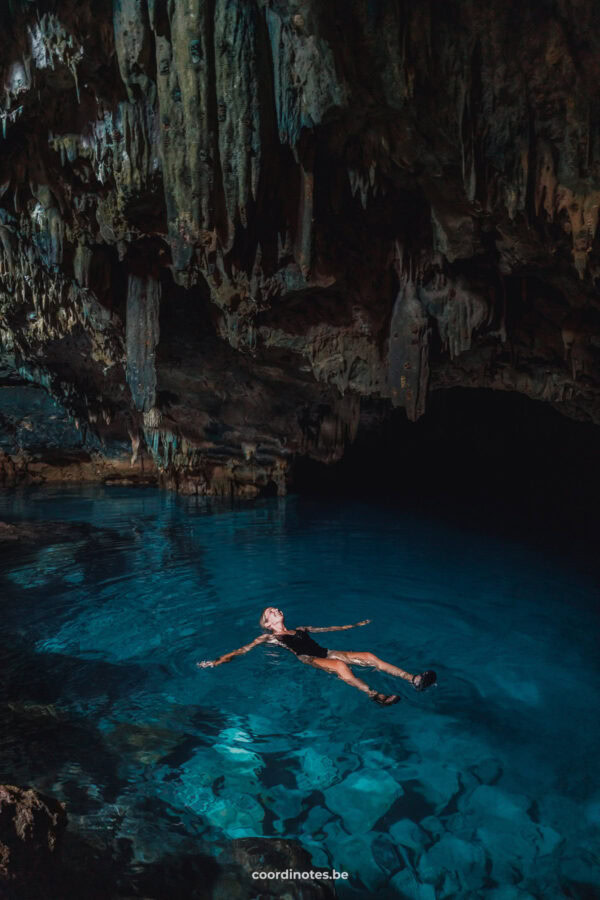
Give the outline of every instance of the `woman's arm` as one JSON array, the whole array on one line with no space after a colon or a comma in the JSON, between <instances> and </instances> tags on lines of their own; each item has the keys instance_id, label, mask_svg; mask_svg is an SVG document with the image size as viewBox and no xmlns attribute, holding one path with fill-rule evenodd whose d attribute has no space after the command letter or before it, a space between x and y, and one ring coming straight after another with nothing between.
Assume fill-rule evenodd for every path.
<instances>
[{"instance_id":1,"label":"woman's arm","mask_svg":"<svg viewBox=\"0 0 600 900\"><path fill-rule=\"evenodd\" d=\"M265 642L270 637L266 633L258 637L250 643L239 648L231 652L225 654L219 657L214 661L208 660L197 662L196 665L201 668L214 667L229 662L238 656L246 653L259 644Z\"/></svg>"},{"instance_id":2,"label":"woman's arm","mask_svg":"<svg viewBox=\"0 0 600 900\"><path fill-rule=\"evenodd\" d=\"M350 629L356 627L363 626L369 624L372 620L364 620L357 623L341 626L317 627L307 626L303 627L305 630L313 632L325 632Z\"/></svg>"}]
</instances>

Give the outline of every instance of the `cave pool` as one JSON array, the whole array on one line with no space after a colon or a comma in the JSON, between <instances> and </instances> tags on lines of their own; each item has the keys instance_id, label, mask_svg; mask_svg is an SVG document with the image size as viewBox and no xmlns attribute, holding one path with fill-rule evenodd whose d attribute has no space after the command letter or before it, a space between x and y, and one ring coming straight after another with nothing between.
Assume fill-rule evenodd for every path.
<instances>
[{"instance_id":1,"label":"cave pool","mask_svg":"<svg viewBox=\"0 0 600 900\"><path fill-rule=\"evenodd\" d=\"M349 881L336 883L339 897L417 898L480 897L496 899L600 896L600 784L598 776L600 660L598 652L597 562L583 554L571 556L499 529L471 528L389 502L291 496L231 507L149 489L96 487L32 488L0 495L0 520L49 522L46 539L33 546L4 546L2 552L1 701L0 783L27 784L66 802L71 830L112 849L138 868L196 850L217 856L231 839L254 836L294 838L310 852L315 865L349 872ZM257 635L259 613L270 604L283 608L290 626L345 624L371 617L371 626L315 637L326 646L371 651L410 670L437 669L439 686L420 694L402 682L366 668L355 671L380 691L401 693L401 703L384 709L337 679L301 663L286 650L261 647L221 668L200 670L194 663L239 647ZM53 542L51 522L88 523L76 540Z\"/></svg>"}]
</instances>

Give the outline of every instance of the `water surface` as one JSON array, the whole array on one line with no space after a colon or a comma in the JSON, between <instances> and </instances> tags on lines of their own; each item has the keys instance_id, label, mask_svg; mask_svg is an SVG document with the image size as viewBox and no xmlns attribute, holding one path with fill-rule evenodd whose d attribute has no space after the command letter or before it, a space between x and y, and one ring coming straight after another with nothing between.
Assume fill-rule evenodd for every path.
<instances>
[{"instance_id":1,"label":"water surface","mask_svg":"<svg viewBox=\"0 0 600 900\"><path fill-rule=\"evenodd\" d=\"M71 828L128 858L138 868L195 847L216 855L233 838L260 835L298 839L317 864L350 872L349 882L337 886L341 897L561 897L599 896L600 787L597 772L599 662L595 560L546 549L543 538L532 542L499 529L475 529L390 502L286 498L230 509L144 488L33 489L0 496L0 519L81 522L95 527L76 540L53 542L51 523L40 545L3 548L1 654L6 681L1 702L0 782L32 785L67 802ZM371 626L316 637L326 646L372 652L413 672L436 668L440 686L420 695L398 679L365 669L355 670L376 689L403 695L398 705L383 709L335 678L304 665L286 650L262 646L226 666L199 671L194 664L245 644L259 633L257 618L267 604L282 607L291 626L345 624L371 617Z\"/></svg>"}]
</instances>

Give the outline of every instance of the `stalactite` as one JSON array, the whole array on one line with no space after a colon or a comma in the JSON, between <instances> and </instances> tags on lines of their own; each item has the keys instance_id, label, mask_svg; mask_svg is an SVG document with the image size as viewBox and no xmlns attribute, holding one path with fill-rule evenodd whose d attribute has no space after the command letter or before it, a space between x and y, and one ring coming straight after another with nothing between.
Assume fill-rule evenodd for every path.
<instances>
[{"instance_id":1,"label":"stalactite","mask_svg":"<svg viewBox=\"0 0 600 900\"><path fill-rule=\"evenodd\" d=\"M217 164L216 121L217 112L214 91L214 62L212 4L194 0L183 0L183 2L169 5L170 27L170 40L161 35L156 35L156 56L158 75L160 146L170 240L176 269L184 269L192 258L194 242L202 242L215 226L215 173Z\"/></svg>"},{"instance_id":2,"label":"stalactite","mask_svg":"<svg viewBox=\"0 0 600 900\"><path fill-rule=\"evenodd\" d=\"M298 214L297 233L294 248L294 255L297 263L304 277L308 277L310 271L312 258L313 222L314 187L314 176L312 171L307 171L302 164L300 170L301 181Z\"/></svg>"},{"instance_id":3,"label":"stalactite","mask_svg":"<svg viewBox=\"0 0 600 900\"><path fill-rule=\"evenodd\" d=\"M88 288L90 284L89 279L92 256L92 250L83 244L79 243L76 248L74 260L74 271L75 277L81 287Z\"/></svg>"},{"instance_id":4,"label":"stalactite","mask_svg":"<svg viewBox=\"0 0 600 900\"><path fill-rule=\"evenodd\" d=\"M403 275L391 318L388 357L388 378L391 398L394 406L403 406L409 419L413 422L424 413L429 379L429 327L427 317L419 300L415 283L407 276Z\"/></svg>"},{"instance_id":5,"label":"stalactite","mask_svg":"<svg viewBox=\"0 0 600 900\"><path fill-rule=\"evenodd\" d=\"M303 128L311 128L320 123L330 109L343 106L348 99L346 85L339 79L331 46L319 36L307 33L303 15L289 23L283 21L278 11L267 7L265 11L271 46L277 120L280 142L295 147Z\"/></svg>"},{"instance_id":6,"label":"stalactite","mask_svg":"<svg viewBox=\"0 0 600 900\"><path fill-rule=\"evenodd\" d=\"M259 82L257 34L259 23L257 9L252 3L217 0L215 10L214 44L215 48L215 85L217 100L217 119L220 165L227 218L227 233L223 240L223 248L226 253L231 247L234 239L236 222L247 228L247 208L251 199L255 199L261 167L261 92Z\"/></svg>"},{"instance_id":7,"label":"stalactite","mask_svg":"<svg viewBox=\"0 0 600 900\"><path fill-rule=\"evenodd\" d=\"M144 277L132 274L129 278L127 301L126 340L127 358L126 375L135 408L143 412L149 411L155 406L156 388L155 352L159 337L159 324L158 317L161 291L159 282L150 275Z\"/></svg>"},{"instance_id":8,"label":"stalactite","mask_svg":"<svg viewBox=\"0 0 600 900\"><path fill-rule=\"evenodd\" d=\"M429 316L435 320L443 347L448 351L450 358L454 359L471 348L475 332L480 328L491 325L494 317L495 310L484 290L471 287L461 276L451 280L440 271L418 286L418 296L423 307Z\"/></svg>"},{"instance_id":9,"label":"stalactite","mask_svg":"<svg viewBox=\"0 0 600 900\"><path fill-rule=\"evenodd\" d=\"M0 225L0 239L4 253L4 262L6 267L5 272L12 276L15 271L13 251L13 237L11 232L8 227L4 225Z\"/></svg>"}]
</instances>

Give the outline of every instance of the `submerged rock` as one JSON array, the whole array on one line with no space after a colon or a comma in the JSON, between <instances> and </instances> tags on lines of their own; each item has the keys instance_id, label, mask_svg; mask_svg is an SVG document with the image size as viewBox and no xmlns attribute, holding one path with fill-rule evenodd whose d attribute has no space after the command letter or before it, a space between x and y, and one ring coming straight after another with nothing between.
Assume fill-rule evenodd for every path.
<instances>
[{"instance_id":1,"label":"submerged rock","mask_svg":"<svg viewBox=\"0 0 600 900\"><path fill-rule=\"evenodd\" d=\"M486 876L486 868L487 860L485 851L480 843L466 841L449 834L444 834L419 860L418 874L424 882L435 884L441 873L452 876L458 888L455 894L473 892L482 890Z\"/></svg>"},{"instance_id":2,"label":"submerged rock","mask_svg":"<svg viewBox=\"0 0 600 900\"><path fill-rule=\"evenodd\" d=\"M340 783L325 790L324 794L327 807L339 815L349 833L365 832L370 831L375 824L389 809L392 805L403 793L402 787L385 771L364 769L352 773Z\"/></svg>"},{"instance_id":3,"label":"submerged rock","mask_svg":"<svg viewBox=\"0 0 600 900\"><path fill-rule=\"evenodd\" d=\"M218 799L213 797L206 807L204 814L209 823L214 827L220 829L227 837L234 838L251 837L262 831L262 823L265 816L265 811L262 805L249 794L236 793L235 797L229 797Z\"/></svg>"},{"instance_id":4,"label":"submerged rock","mask_svg":"<svg viewBox=\"0 0 600 900\"><path fill-rule=\"evenodd\" d=\"M420 781L417 785L416 790L421 793L429 803L433 806L435 814L439 815L459 794L460 788L457 772L445 766L425 760L422 764L420 770Z\"/></svg>"},{"instance_id":5,"label":"submerged rock","mask_svg":"<svg viewBox=\"0 0 600 900\"><path fill-rule=\"evenodd\" d=\"M326 844L329 851L336 862L337 869L349 873L350 883L357 887L357 882L361 883L374 896L387 882L389 873L376 860L375 842L377 838L371 831L364 834L347 835L335 825L326 826L324 830L327 836ZM397 861L394 869L399 867Z\"/></svg>"},{"instance_id":6,"label":"submerged rock","mask_svg":"<svg viewBox=\"0 0 600 900\"><path fill-rule=\"evenodd\" d=\"M431 839L423 829L416 823L409 819L402 819L390 826L389 832L396 845L413 850L420 850L430 843Z\"/></svg>"},{"instance_id":7,"label":"submerged rock","mask_svg":"<svg viewBox=\"0 0 600 900\"><path fill-rule=\"evenodd\" d=\"M333 784L340 776L337 765L331 757L320 752L310 746L300 752L301 770L297 776L298 787L304 790L324 789Z\"/></svg>"},{"instance_id":8,"label":"submerged rock","mask_svg":"<svg viewBox=\"0 0 600 900\"><path fill-rule=\"evenodd\" d=\"M86 523L54 522L45 521L41 522L29 521L8 523L0 521L0 544L18 542L37 546L41 544L56 544L66 542L70 543L86 539L96 534L105 536L108 532L97 529Z\"/></svg>"},{"instance_id":9,"label":"submerged rock","mask_svg":"<svg viewBox=\"0 0 600 900\"><path fill-rule=\"evenodd\" d=\"M184 733L178 732L152 724L124 722L119 722L109 731L105 732L105 739L108 747L126 759L132 759L144 765L154 765L180 745L188 736Z\"/></svg>"},{"instance_id":10,"label":"submerged rock","mask_svg":"<svg viewBox=\"0 0 600 900\"><path fill-rule=\"evenodd\" d=\"M406 898L406 900L437 900L435 888L430 884L421 882L417 878L408 868L404 868L391 879L391 885L397 892L400 897Z\"/></svg>"},{"instance_id":11,"label":"submerged rock","mask_svg":"<svg viewBox=\"0 0 600 900\"><path fill-rule=\"evenodd\" d=\"M496 786L480 785L472 793L460 798L459 806L462 811L447 818L445 824L452 837L443 834L440 844L456 857L463 856L463 865L477 877L482 878L482 852L489 860L489 873L498 885L530 885L550 883L555 868L553 854L564 838L558 831L546 824L535 822L530 815L531 800L525 796L508 792ZM447 860L444 864L452 871L452 867ZM428 852L428 858L435 849Z\"/></svg>"},{"instance_id":12,"label":"submerged rock","mask_svg":"<svg viewBox=\"0 0 600 900\"><path fill-rule=\"evenodd\" d=\"M312 863L310 855L298 842L291 840L251 837L232 841L218 859L223 868L223 873L212 889L211 900L250 900L257 897L280 897L292 900L315 900L336 897L334 882L320 879L317 875L329 874L330 870L316 867ZM308 877L301 879L282 877L282 873L289 874L288 870L307 873ZM267 877L252 878L252 872L265 873ZM274 876L279 873L278 878L268 876Z\"/></svg>"}]
</instances>

